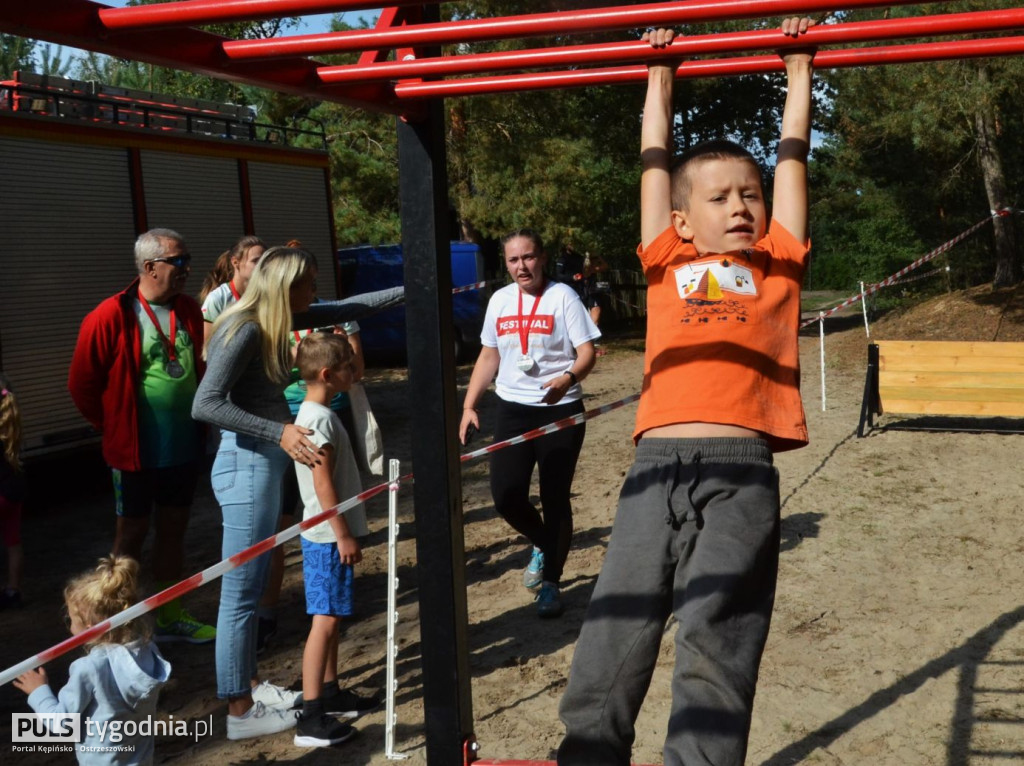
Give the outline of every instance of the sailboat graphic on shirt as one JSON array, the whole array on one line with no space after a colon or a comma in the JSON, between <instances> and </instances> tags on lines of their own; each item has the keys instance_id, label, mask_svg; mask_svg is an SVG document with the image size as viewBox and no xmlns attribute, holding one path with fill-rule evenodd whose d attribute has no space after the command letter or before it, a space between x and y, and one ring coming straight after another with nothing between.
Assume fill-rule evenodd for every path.
<instances>
[{"instance_id":1,"label":"sailboat graphic on shirt","mask_svg":"<svg viewBox=\"0 0 1024 766\"><path fill-rule=\"evenodd\" d=\"M742 301L737 300L731 295L758 295L751 269L738 264L730 256L713 260L685 264L673 272L679 296L685 302L684 323L695 321L707 323L712 316L719 321L726 321L731 315L740 321L746 321L747 310Z\"/></svg>"},{"instance_id":2,"label":"sailboat graphic on shirt","mask_svg":"<svg viewBox=\"0 0 1024 766\"><path fill-rule=\"evenodd\" d=\"M681 299L698 298L710 301L722 301L726 292L747 295L757 295L751 269L738 264L731 258L722 258L717 260L686 264L674 271L678 291Z\"/></svg>"}]
</instances>

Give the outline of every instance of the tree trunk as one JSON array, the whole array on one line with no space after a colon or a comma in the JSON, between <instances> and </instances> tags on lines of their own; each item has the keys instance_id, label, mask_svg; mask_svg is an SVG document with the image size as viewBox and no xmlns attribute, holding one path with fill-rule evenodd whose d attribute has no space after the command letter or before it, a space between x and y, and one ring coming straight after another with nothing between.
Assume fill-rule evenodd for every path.
<instances>
[{"instance_id":1,"label":"tree trunk","mask_svg":"<svg viewBox=\"0 0 1024 766\"><path fill-rule=\"evenodd\" d=\"M1010 206L1001 157L996 141L996 121L993 104L987 100L979 100L975 116L979 159L990 209L996 211ZM1019 278L1018 262L1012 216L1000 216L994 219L994 229L996 252L995 272L992 286L998 288L1016 284ZM981 92L988 92L989 72L985 64L979 64L977 72Z\"/></svg>"}]
</instances>

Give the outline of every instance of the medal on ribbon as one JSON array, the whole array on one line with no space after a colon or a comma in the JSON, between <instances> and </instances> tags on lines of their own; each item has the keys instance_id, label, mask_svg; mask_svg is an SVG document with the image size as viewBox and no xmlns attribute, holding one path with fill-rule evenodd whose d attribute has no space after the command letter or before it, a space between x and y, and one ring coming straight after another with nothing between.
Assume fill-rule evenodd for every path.
<instances>
[{"instance_id":1,"label":"medal on ribbon","mask_svg":"<svg viewBox=\"0 0 1024 766\"><path fill-rule=\"evenodd\" d=\"M517 369L525 373L533 369L535 362L529 354L529 334L544 291L542 287L540 294L536 296L528 319L524 323L523 308L523 292L520 288L518 295L518 331L520 339L521 354L515 363Z\"/></svg>"},{"instance_id":2,"label":"medal on ribbon","mask_svg":"<svg viewBox=\"0 0 1024 766\"><path fill-rule=\"evenodd\" d=\"M155 314L144 296L140 292L138 297L141 304L155 328L167 355L167 360L164 364L164 368L169 377L176 379L180 378L186 373L183 365L177 360L175 347L176 331L176 315L174 310L173 301L169 310L170 316L170 338L165 334Z\"/></svg>"}]
</instances>

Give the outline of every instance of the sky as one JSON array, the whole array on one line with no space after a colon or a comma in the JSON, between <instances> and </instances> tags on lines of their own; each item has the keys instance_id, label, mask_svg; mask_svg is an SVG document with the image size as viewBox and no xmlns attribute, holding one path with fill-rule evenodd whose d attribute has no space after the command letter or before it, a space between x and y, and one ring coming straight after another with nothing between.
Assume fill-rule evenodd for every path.
<instances>
[{"instance_id":1,"label":"sky","mask_svg":"<svg viewBox=\"0 0 1024 766\"><path fill-rule=\"evenodd\" d=\"M295 29L288 30L287 35L294 35L317 34L330 31L331 21L335 14L318 14L301 17L300 25ZM353 25L358 25L362 17L373 23L379 14L379 9L367 9L363 10L344 12L340 14L342 19ZM80 58L85 56L85 52L79 49L63 46L60 49L65 60L69 58ZM96 0L102 4L114 7L124 7L128 5L128 0Z\"/></svg>"},{"instance_id":2,"label":"sky","mask_svg":"<svg viewBox=\"0 0 1024 766\"><path fill-rule=\"evenodd\" d=\"M298 29L289 32L289 34L315 34L330 31L330 21L335 14L318 14L304 17ZM341 13L342 18L355 26L361 17L372 19L378 15L379 10L361 10ZM128 4L127 0L96 0L112 7L124 7Z\"/></svg>"}]
</instances>

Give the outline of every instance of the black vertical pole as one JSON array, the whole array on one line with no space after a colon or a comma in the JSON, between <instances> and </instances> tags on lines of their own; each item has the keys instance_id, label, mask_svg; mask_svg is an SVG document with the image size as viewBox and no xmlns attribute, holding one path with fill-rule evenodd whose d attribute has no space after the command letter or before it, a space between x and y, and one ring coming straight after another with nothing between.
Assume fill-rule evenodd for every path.
<instances>
[{"instance_id":1,"label":"black vertical pole","mask_svg":"<svg viewBox=\"0 0 1024 766\"><path fill-rule=\"evenodd\" d=\"M459 419L456 391L443 102L432 100L423 119L398 120L399 178L407 322L407 336L413 464L422 667L428 765L449 766L463 763L463 744L471 735L473 721L467 639L468 618L465 585L463 532L461 510L461 471L456 431Z\"/></svg>"},{"instance_id":2,"label":"black vertical pole","mask_svg":"<svg viewBox=\"0 0 1024 766\"><path fill-rule=\"evenodd\" d=\"M879 351L878 345L873 343L868 345L868 360L865 384L860 417L857 429L858 438L864 437L866 424L870 429L874 429L873 414L879 411L878 377Z\"/></svg>"}]
</instances>

